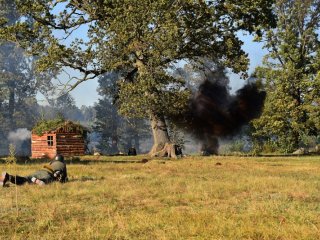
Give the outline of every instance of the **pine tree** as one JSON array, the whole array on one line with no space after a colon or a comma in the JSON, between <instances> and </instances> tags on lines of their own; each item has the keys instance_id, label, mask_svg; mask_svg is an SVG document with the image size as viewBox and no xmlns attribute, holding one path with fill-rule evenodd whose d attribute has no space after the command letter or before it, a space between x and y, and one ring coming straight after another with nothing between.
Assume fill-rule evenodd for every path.
<instances>
[{"instance_id":1,"label":"pine tree","mask_svg":"<svg viewBox=\"0 0 320 240\"><path fill-rule=\"evenodd\" d=\"M17 129L18 128L31 128L35 120L37 105L35 97L35 80L33 76L32 62L30 57L26 57L22 49L15 44L0 40L0 101L0 136L2 140L0 144L0 150L2 154L6 154L8 150L8 144L7 140L9 132ZM8 20L7 24L14 24L19 17L12 1L0 1L0 19L5 16Z\"/></svg>"},{"instance_id":2,"label":"pine tree","mask_svg":"<svg viewBox=\"0 0 320 240\"><path fill-rule=\"evenodd\" d=\"M54 75L53 72L35 73L35 58L29 55L26 55L25 51L17 44L12 42L0 39L0 108L0 129L1 139L6 139L0 142L1 148L8 149L8 144L6 140L9 132L17 129L18 128L26 128L31 129L39 116L36 94L39 92L45 93L51 86L49 80ZM21 20L21 16L18 11L13 1L7 0L0 0L0 26L8 27L12 26ZM23 21L30 23L30 18L26 17Z\"/></svg>"},{"instance_id":3,"label":"pine tree","mask_svg":"<svg viewBox=\"0 0 320 240\"><path fill-rule=\"evenodd\" d=\"M169 69L180 60L196 60L202 57L207 57L231 69L235 72L245 74L248 63L247 55L241 48L242 42L237 35L240 30L261 34L261 30L273 23L272 5L274 1L270 0L242 0L212 1L176 0L170 1L158 0L154 1L126 0L116 1L50 0L14 0L21 14L31 17L35 24L31 25L22 20L14 26L0 28L0 37L18 42L32 53L38 56L38 70L61 69L66 67L74 69L82 73L83 77L76 82L73 87L86 80L91 79L111 71L120 71L122 80L118 85L118 96L119 110L121 114L132 117L150 117L154 140L154 145L150 153L160 150L170 141L164 117L184 110L190 93L185 87L185 82L181 79L172 78L168 73ZM86 38L72 40L72 33L80 28L88 30ZM37 41L31 41L35 36ZM61 34L56 33L61 30Z\"/></svg>"},{"instance_id":4,"label":"pine tree","mask_svg":"<svg viewBox=\"0 0 320 240\"><path fill-rule=\"evenodd\" d=\"M138 153L140 150L140 141L149 137L148 131L150 127L146 123L145 119L130 118L130 119L119 115L117 106L114 100L117 94L117 89L114 87L120 75L116 73L110 73L103 76L99 79L99 86L98 91L100 96L102 97L95 106L96 118L93 129L100 134L100 143L98 147L103 152L110 154L115 154L121 152L119 151L126 153L130 147L135 147Z\"/></svg>"}]
</instances>

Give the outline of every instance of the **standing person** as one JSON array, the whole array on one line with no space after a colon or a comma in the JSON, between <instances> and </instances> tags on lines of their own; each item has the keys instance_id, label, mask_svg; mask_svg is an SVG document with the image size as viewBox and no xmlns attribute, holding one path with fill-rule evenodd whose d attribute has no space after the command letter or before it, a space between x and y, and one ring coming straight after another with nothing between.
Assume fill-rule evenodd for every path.
<instances>
[{"instance_id":1,"label":"standing person","mask_svg":"<svg viewBox=\"0 0 320 240\"><path fill-rule=\"evenodd\" d=\"M0 177L0 186L5 186L5 185L8 181L14 184L21 185L25 184L26 183L31 183L39 185L44 185L50 183L54 181L65 182L68 180L67 175L67 171L66 164L62 155L57 155L54 160L53 160L48 164L44 165L42 169L35 172L25 177L11 175L4 171Z\"/></svg>"}]
</instances>

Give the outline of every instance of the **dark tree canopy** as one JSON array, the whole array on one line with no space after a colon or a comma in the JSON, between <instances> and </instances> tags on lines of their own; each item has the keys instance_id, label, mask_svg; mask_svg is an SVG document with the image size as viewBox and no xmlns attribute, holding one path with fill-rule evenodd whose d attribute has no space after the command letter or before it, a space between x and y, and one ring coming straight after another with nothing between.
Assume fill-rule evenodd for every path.
<instances>
[{"instance_id":1,"label":"dark tree canopy","mask_svg":"<svg viewBox=\"0 0 320 240\"><path fill-rule=\"evenodd\" d=\"M39 57L38 65L40 69L71 67L82 72L86 79L117 69L126 70L123 75L128 81L132 81L133 74L144 65L147 71L166 69L170 64L182 60L194 59L206 56L217 61L221 61L226 67L230 67L234 72L246 72L248 59L241 47L242 43L236 35L239 30L260 33L262 28L273 23L272 7L273 1L262 0L228 1L196 1L192 0L180 1L144 1L132 0L113 1L51 0L16 0L15 2L21 15L20 19L14 25L2 22L1 37L17 42ZM81 28L81 37L75 39L72 33ZM25 21L26 17L30 18L34 21Z\"/></svg>"},{"instance_id":2,"label":"dark tree canopy","mask_svg":"<svg viewBox=\"0 0 320 240\"><path fill-rule=\"evenodd\" d=\"M210 1L198 0L155 0L151 1L131 0L112 1L108 0L15 0L16 6L21 15L20 20L13 24L0 20L0 37L17 42L31 53L38 57L38 71L74 69L82 73L82 77L73 82L71 89L83 81L94 78L110 71L116 71L121 73L118 91L118 105L121 113L128 116L149 116L153 122L152 126L156 144L159 135L161 146L168 140L168 134L164 132L160 134L159 129L165 129L164 116L183 111L189 97L189 92L186 88L184 80L172 77L169 73L171 68L180 61L195 61L206 58L245 76L248 64L247 54L241 49L242 43L237 34L240 30L260 35L264 29L275 24L272 8L274 1L266 0L214 0Z\"/></svg>"}]
</instances>

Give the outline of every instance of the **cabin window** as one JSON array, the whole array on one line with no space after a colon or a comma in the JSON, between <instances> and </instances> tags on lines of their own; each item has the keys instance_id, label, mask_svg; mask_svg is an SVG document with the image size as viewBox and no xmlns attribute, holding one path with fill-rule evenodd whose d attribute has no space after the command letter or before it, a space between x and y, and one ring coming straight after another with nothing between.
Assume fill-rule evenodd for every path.
<instances>
[{"instance_id":1,"label":"cabin window","mask_svg":"<svg viewBox=\"0 0 320 240\"><path fill-rule=\"evenodd\" d=\"M47 142L48 146L53 146L53 136L47 136Z\"/></svg>"}]
</instances>

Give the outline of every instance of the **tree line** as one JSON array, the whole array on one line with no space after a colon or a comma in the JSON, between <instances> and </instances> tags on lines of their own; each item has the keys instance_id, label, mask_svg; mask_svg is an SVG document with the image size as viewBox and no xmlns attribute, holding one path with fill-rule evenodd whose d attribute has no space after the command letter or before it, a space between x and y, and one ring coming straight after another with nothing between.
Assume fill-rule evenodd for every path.
<instances>
[{"instance_id":1,"label":"tree line","mask_svg":"<svg viewBox=\"0 0 320 240\"><path fill-rule=\"evenodd\" d=\"M101 98L95 107L96 117L94 129L100 132L103 140L100 144L111 151L118 151L117 147L126 137L119 138L122 130L131 134L126 146L139 144L139 137L148 136L148 125L153 137L153 145L150 151L151 155L161 151L167 143L175 142L174 137L180 131L190 131L181 127L172 133L178 123L173 120L180 116L185 116L190 103L190 99L197 94L195 88L202 82L208 79L208 72L215 77L214 84L221 84L221 72L231 71L240 75L246 80L249 58L242 48L243 43L239 37L239 32L255 35L255 41L261 41L268 52L264 59L262 66L258 67L251 78L258 90L267 92L262 115L244 127L255 151L274 151L291 152L301 146L319 141L320 115L319 31L320 3L316 0L294 0L196 1L192 0L180 1L128 1L34 0L0 0L0 37L1 41L0 52L0 77L3 84L1 88L1 116L4 120L5 128L12 129L21 125L27 126L26 122L13 121L14 114L24 116L24 121L34 115L37 91L46 95L53 88L51 80L67 69L77 70L79 77L70 86L69 91L84 82L98 77L100 85L99 92ZM221 116L229 113L219 110ZM242 107L241 102L236 102L238 107ZM216 138L208 138L214 142Z\"/></svg>"}]
</instances>

